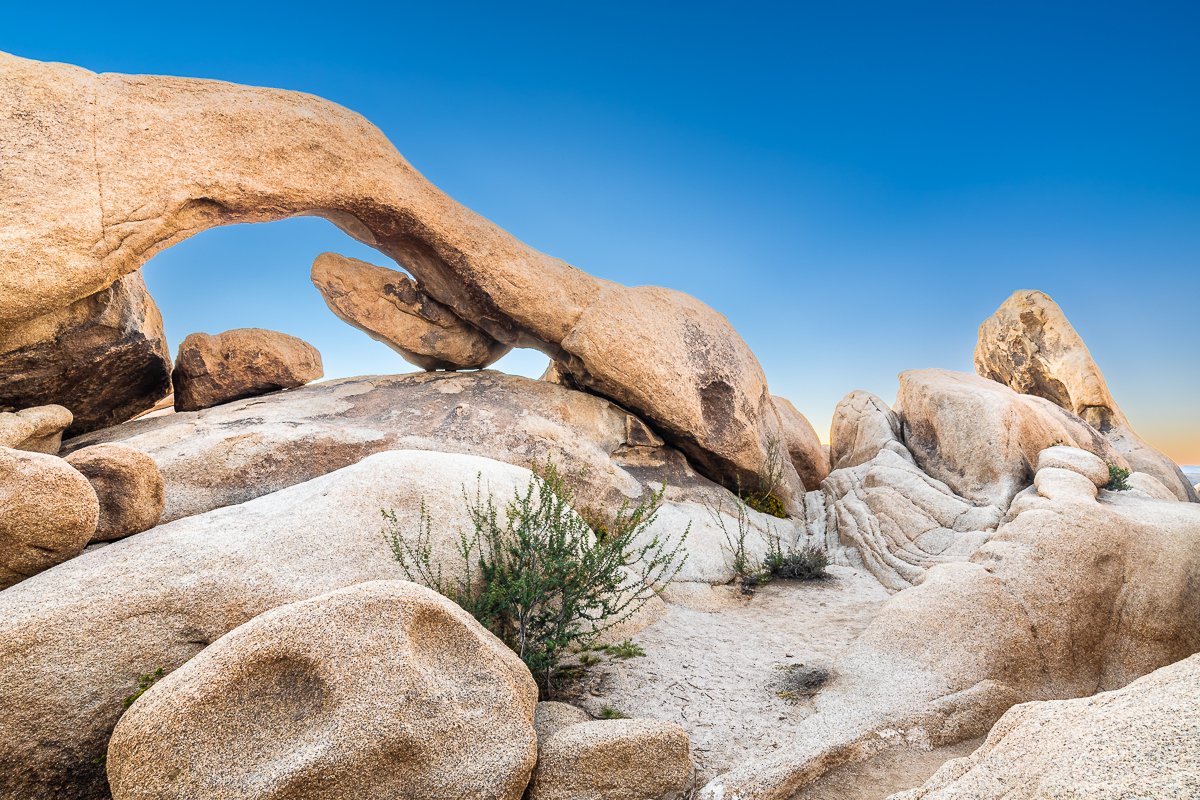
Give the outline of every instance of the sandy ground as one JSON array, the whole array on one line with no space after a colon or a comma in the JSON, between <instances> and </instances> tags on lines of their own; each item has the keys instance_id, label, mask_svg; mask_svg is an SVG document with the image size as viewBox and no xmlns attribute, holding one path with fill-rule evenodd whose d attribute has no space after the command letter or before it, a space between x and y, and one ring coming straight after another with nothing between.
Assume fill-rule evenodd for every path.
<instances>
[{"instance_id":1,"label":"sandy ground","mask_svg":"<svg viewBox=\"0 0 1200 800\"><path fill-rule=\"evenodd\" d=\"M778 581L762 588L748 601L730 594L731 601L720 612L704 612L672 604L665 617L633 637L647 655L597 666L568 699L598 717L606 706L631 717L649 717L679 723L690 734L700 784L753 757L766 754L788 742L793 725L812 713L812 702L805 697L809 677L830 669L844 648L867 625L889 594L872 576L849 567L830 567L831 580L806 582Z\"/></svg>"}]
</instances>

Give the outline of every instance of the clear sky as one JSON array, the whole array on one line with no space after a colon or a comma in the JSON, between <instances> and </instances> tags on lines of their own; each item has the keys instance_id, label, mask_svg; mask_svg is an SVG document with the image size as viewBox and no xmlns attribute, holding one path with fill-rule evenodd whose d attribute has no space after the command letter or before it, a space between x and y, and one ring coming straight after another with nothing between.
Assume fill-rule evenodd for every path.
<instances>
[{"instance_id":1,"label":"clear sky","mask_svg":"<svg viewBox=\"0 0 1200 800\"><path fill-rule=\"evenodd\" d=\"M863 387L892 401L899 371L933 366L970 371L976 328L1014 289L1039 288L1058 300L1089 346L1138 432L1181 463L1200 463L1200 8L1196 2L958 2L938 3L335 3L307 4L21 3L4 8L0 49L31 58L75 63L94 70L185 75L304 90L364 113L433 183L529 243L600 276L628 284L659 284L690 292L725 313L759 356L774 392L791 398L826 438L833 407L850 390ZM305 219L208 231L154 258L145 274L165 316L172 347L187 333L256 325L299 335L321 348L329 376L406 371L402 359L334 318L306 277L314 255L329 249L387 263L322 220ZM518 352L499 364L509 371L539 375L545 358Z\"/></svg>"}]
</instances>

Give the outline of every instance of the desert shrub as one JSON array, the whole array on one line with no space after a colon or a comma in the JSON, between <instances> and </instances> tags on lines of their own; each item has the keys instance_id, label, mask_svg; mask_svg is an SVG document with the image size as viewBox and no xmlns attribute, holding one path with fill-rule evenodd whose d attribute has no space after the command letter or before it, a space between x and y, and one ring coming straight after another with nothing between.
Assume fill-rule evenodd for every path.
<instances>
[{"instance_id":1,"label":"desert shrub","mask_svg":"<svg viewBox=\"0 0 1200 800\"><path fill-rule=\"evenodd\" d=\"M1122 468L1112 463L1108 463L1109 481L1104 488L1115 491L1122 491L1130 488L1127 480L1132 472L1128 469Z\"/></svg>"},{"instance_id":2,"label":"desert shrub","mask_svg":"<svg viewBox=\"0 0 1200 800\"><path fill-rule=\"evenodd\" d=\"M603 720L624 719L629 719L628 715L612 707L606 705L599 712L598 718Z\"/></svg>"},{"instance_id":3,"label":"desert shrub","mask_svg":"<svg viewBox=\"0 0 1200 800\"><path fill-rule=\"evenodd\" d=\"M822 548L811 544L799 549L785 546L778 532L772 527L765 536L767 547L765 556L760 561L753 556L747 547L747 543L751 536L763 536L751 526L746 509L748 505L739 498L735 503L736 519L736 531L730 531L719 509L709 509L711 515L724 534L727 549L730 555L730 566L735 574L735 582L744 595L753 595L758 588L774 579L812 580L826 577L825 569L828 565L828 556Z\"/></svg>"},{"instance_id":4,"label":"desert shrub","mask_svg":"<svg viewBox=\"0 0 1200 800\"><path fill-rule=\"evenodd\" d=\"M587 649L601 633L631 617L677 575L687 557L682 548L691 526L674 541L646 535L659 509L665 488L648 492L636 503L625 502L599 535L571 506L573 495L553 463L534 464L532 481L506 505L503 521L494 497L483 493L479 477L473 498L464 488L463 499L473 530L458 532L457 554L463 564L462 578L446 579L432 557L432 521L422 502L419 527L412 538L403 535L394 513L384 509L385 534L394 556L410 579L427 585L459 604L519 655L538 682L544 697L550 697L556 670L570 651Z\"/></svg>"},{"instance_id":5,"label":"desert shrub","mask_svg":"<svg viewBox=\"0 0 1200 800\"><path fill-rule=\"evenodd\" d=\"M827 553L817 545L809 544L797 550L784 551L777 545L770 549L763 563L763 568L773 578L800 580L813 580L827 577L825 570L829 563Z\"/></svg>"}]
</instances>

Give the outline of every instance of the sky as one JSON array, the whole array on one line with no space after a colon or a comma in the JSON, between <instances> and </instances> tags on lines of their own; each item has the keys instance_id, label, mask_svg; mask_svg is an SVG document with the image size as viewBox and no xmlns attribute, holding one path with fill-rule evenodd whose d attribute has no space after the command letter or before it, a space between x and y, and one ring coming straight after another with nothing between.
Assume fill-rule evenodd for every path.
<instances>
[{"instance_id":1,"label":"sky","mask_svg":"<svg viewBox=\"0 0 1200 800\"><path fill-rule=\"evenodd\" d=\"M977 327L1013 290L1038 288L1055 298L1085 340L1122 408L1143 437L1181 463L1200 464L1200 6L1193 2L914 2L900 3L307 3L222 5L21 3L5 10L0 49L29 58L74 63L96 71L182 75L301 90L363 113L434 184L531 245L602 277L630 285L665 285L694 295L726 315L763 363L772 392L792 399L826 440L834 405L851 390L867 389L892 402L899 372L928 366L970 371ZM313 257L329 250L395 266L320 219L212 229L159 254L143 270L174 348L187 333L262 326L298 335L320 348L329 377L411 370L399 356L333 317L307 278ZM517 350L496 368L537 377L546 363L541 354Z\"/></svg>"}]
</instances>

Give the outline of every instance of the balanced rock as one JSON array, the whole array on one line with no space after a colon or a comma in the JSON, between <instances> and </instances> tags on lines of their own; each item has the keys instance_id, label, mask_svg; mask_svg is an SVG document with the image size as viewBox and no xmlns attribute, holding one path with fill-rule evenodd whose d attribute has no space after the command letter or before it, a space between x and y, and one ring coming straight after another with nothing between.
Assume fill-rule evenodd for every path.
<instances>
[{"instance_id":1,"label":"balanced rock","mask_svg":"<svg viewBox=\"0 0 1200 800\"><path fill-rule=\"evenodd\" d=\"M948 762L920 788L894 795L889 800L1037 800L1055 797L1085 797L1094 800L1121 800L1132 797L1179 798L1200 796L1200 666L1200 655L1193 656L1137 679L1124 688L1079 699L1027 703L1013 707L994 725L985 743L969 756Z\"/></svg>"},{"instance_id":2,"label":"balanced rock","mask_svg":"<svg viewBox=\"0 0 1200 800\"><path fill-rule=\"evenodd\" d=\"M11 112L0 118L0 163L5 164L5 181L0 188L0 266L0 326L33 345L45 344L37 320L103 290L170 244L217 225L275 220L304 214L319 215L408 268L422 291L505 345L537 348L558 362L577 384L630 410L687 455L702 474L732 489L766 480L772 464L771 445L783 437L760 364L722 315L691 297L657 287L625 287L596 278L531 248L441 193L406 162L379 131L356 114L311 95L203 80L93 73L67 65L43 63L0 54L0 103ZM787 463L778 494L798 514L804 493L794 469Z\"/></svg>"},{"instance_id":3,"label":"balanced rock","mask_svg":"<svg viewBox=\"0 0 1200 800\"><path fill-rule=\"evenodd\" d=\"M156 464L150 456L135 448L117 443L109 443L78 449L66 457L66 461L88 479L96 493L100 506L99 521L91 541L110 541L147 530L157 524L163 510L165 501L164 480Z\"/></svg>"},{"instance_id":4,"label":"balanced rock","mask_svg":"<svg viewBox=\"0 0 1200 800\"><path fill-rule=\"evenodd\" d=\"M538 762L529 786L527 800L683 800L692 788L692 765L689 739L685 731L675 724L647 719L616 719L583 722L563 727L539 743Z\"/></svg>"},{"instance_id":5,"label":"balanced rock","mask_svg":"<svg viewBox=\"0 0 1200 800\"><path fill-rule=\"evenodd\" d=\"M124 422L151 407L169 392L171 364L160 313L138 272L133 272L92 294L19 325L0 324L0 407L57 404L71 411L69 436ZM4 202L0 196L0 226L3 222Z\"/></svg>"},{"instance_id":6,"label":"balanced rock","mask_svg":"<svg viewBox=\"0 0 1200 800\"><path fill-rule=\"evenodd\" d=\"M808 419L787 399L780 397L771 398L782 423L784 440L783 445L805 488L811 490L818 488L830 470L830 456Z\"/></svg>"},{"instance_id":7,"label":"balanced rock","mask_svg":"<svg viewBox=\"0 0 1200 800\"><path fill-rule=\"evenodd\" d=\"M455 603L424 587L402 581L374 581L270 610L233 630L153 686L122 717L108 746L107 769L114 800L189 800L200 797L233 800L315 800L419 798L520 800L537 756L532 721L538 688L518 657Z\"/></svg>"},{"instance_id":8,"label":"balanced rock","mask_svg":"<svg viewBox=\"0 0 1200 800\"><path fill-rule=\"evenodd\" d=\"M195 411L235 400L301 386L322 376L323 370L320 354L316 349L299 338L278 332L254 328L242 328L215 335L192 333L181 343L172 376L176 411Z\"/></svg>"},{"instance_id":9,"label":"balanced rock","mask_svg":"<svg viewBox=\"0 0 1200 800\"><path fill-rule=\"evenodd\" d=\"M62 406L53 405L29 407L16 412L0 412L0 447L5 447L53 455L59 452L63 432L72 422L72 413Z\"/></svg>"},{"instance_id":10,"label":"balanced rock","mask_svg":"<svg viewBox=\"0 0 1200 800\"><path fill-rule=\"evenodd\" d=\"M1178 499L1196 501L1200 498L1177 465L1144 442L1134 431L1111 395L1104 378L1085 344L1055 302L1042 292L1018 291L1005 301L995 313L981 324L975 354L975 367L980 375L1006 385L1019 392L1040 397L1076 414L1107 438L1133 469L1157 477Z\"/></svg>"},{"instance_id":11,"label":"balanced rock","mask_svg":"<svg viewBox=\"0 0 1200 800\"><path fill-rule=\"evenodd\" d=\"M96 528L99 512L96 494L85 477L62 460L54 456L0 447L0 589L11 586L56 564L78 555L91 538Z\"/></svg>"},{"instance_id":12,"label":"balanced rock","mask_svg":"<svg viewBox=\"0 0 1200 800\"><path fill-rule=\"evenodd\" d=\"M411 363L426 370L481 369L493 363L511 349L455 314L451 309L428 296L410 277L401 272L332 253L323 253L314 261L311 274L312 281L331 310L341 319L390 347Z\"/></svg>"}]
</instances>

